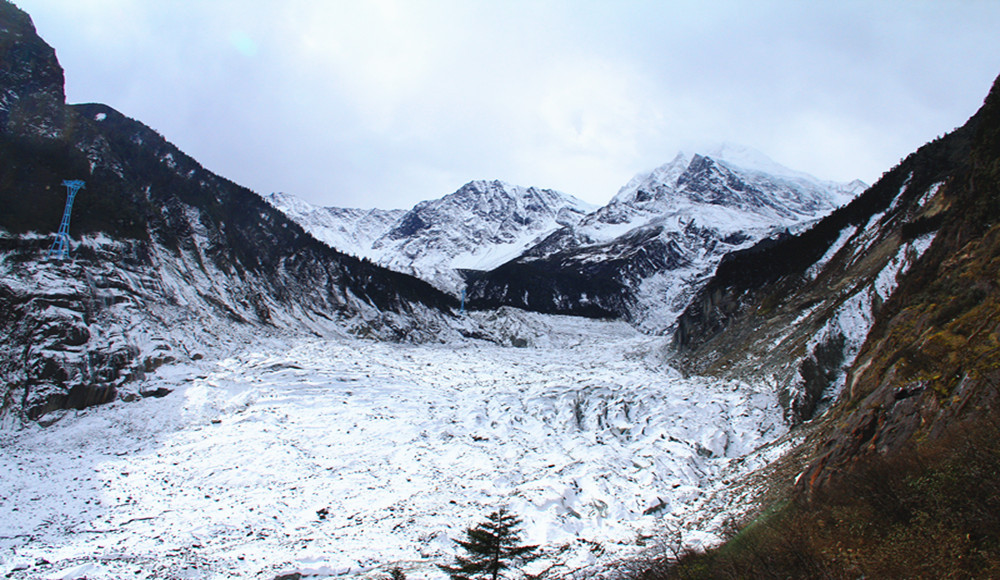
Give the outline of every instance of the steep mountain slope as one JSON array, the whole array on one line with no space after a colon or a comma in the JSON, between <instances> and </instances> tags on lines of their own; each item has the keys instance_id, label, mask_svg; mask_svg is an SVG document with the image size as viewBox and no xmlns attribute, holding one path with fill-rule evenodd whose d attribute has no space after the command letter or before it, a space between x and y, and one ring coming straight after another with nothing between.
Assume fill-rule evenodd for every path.
<instances>
[{"instance_id":1,"label":"steep mountain slope","mask_svg":"<svg viewBox=\"0 0 1000 580\"><path fill-rule=\"evenodd\" d=\"M329 208L318 208L286 195L272 195L269 201L290 216L317 238L346 253L365 257L396 271L411 273L457 296L464 283L459 269L488 270L518 255L560 227L576 225L594 207L571 196L551 190L517 186L499 181L472 181L451 194L438 199L421 202L407 212Z\"/></svg>"},{"instance_id":2,"label":"steep mountain slope","mask_svg":"<svg viewBox=\"0 0 1000 580\"><path fill-rule=\"evenodd\" d=\"M775 468L778 505L717 552L685 559L664 577L715 578L734 568L749 577L996 577L1000 570L1000 524L996 473L1000 462L996 409L1000 399L1000 112L1000 76L980 109L964 126L916 151L853 203L800 236L729 257L685 314L674 340L689 371L802 383L804 390L791 389L789 412L800 421L811 416L819 392L836 401L818 418L803 427L804 441Z\"/></svg>"},{"instance_id":3,"label":"steep mountain slope","mask_svg":"<svg viewBox=\"0 0 1000 580\"><path fill-rule=\"evenodd\" d=\"M36 34L29 17L6 1L0 4L0 154L5 161L0 167L0 251L0 323L5 339L0 348L0 373L4 377L3 410L26 411L29 418L66 405L80 407L113 399L121 385L162 362L190 356L204 340L226 341L240 330L218 330L219 325L265 325L333 332L349 329L394 338L428 336L443 324L442 314L458 303L422 282L337 252L320 243L255 194L209 172L149 128L103 105L64 105L63 76L53 51ZM51 237L37 233L54 231L62 214L66 194L59 185L64 179L85 179L87 186L77 197L71 223L72 263L46 260Z\"/></svg>"},{"instance_id":4,"label":"steep mountain slope","mask_svg":"<svg viewBox=\"0 0 1000 580\"><path fill-rule=\"evenodd\" d=\"M821 181L783 167L750 149L727 145L704 154L679 153L675 159L649 173L637 175L609 203L576 224L565 226L514 260L488 273L470 273L470 304L483 309L506 304L543 312L623 318L648 331L659 332L669 327L697 289L714 270L722 256L783 229L796 228L831 211L863 188L862 183L840 184Z\"/></svg>"},{"instance_id":5,"label":"steep mountain slope","mask_svg":"<svg viewBox=\"0 0 1000 580\"><path fill-rule=\"evenodd\" d=\"M755 377L773 383L785 396L789 420L796 423L810 418L835 400L844 379L844 371L858 353L878 311L895 289L899 279L932 243L941 218L940 188L968 154L968 129L961 129L944 139L926 145L883 176L872 188L802 233L764 240L753 247L725 256L713 276L679 317L673 341L678 353L675 363L689 373Z\"/></svg>"},{"instance_id":6,"label":"steep mountain slope","mask_svg":"<svg viewBox=\"0 0 1000 580\"><path fill-rule=\"evenodd\" d=\"M933 228L938 232L924 259L916 264L884 306L847 376L845 392L833 412L841 420L819 448L823 453L808 470L802 484L815 487L865 454L895 452L922 438L932 439L954 429L954 424L982 422L995 424L1000 382L1000 80L998 76L981 110L961 131L971 134L971 150L955 167L940 190L936 216L916 226L922 230Z\"/></svg>"}]
</instances>

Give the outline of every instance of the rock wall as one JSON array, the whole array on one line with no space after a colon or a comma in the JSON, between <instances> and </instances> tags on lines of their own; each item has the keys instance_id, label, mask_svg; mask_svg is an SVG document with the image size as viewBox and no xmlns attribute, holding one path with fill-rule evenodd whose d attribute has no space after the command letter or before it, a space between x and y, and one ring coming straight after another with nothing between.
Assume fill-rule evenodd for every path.
<instances>
[{"instance_id":1,"label":"rock wall","mask_svg":"<svg viewBox=\"0 0 1000 580\"><path fill-rule=\"evenodd\" d=\"M885 303L892 295L897 285L919 261L943 225L942 214L950 203L943 192L945 184L967 170L971 139L976 123L974 119L966 126L921 148L887 173L878 182L845 207L838 209L802 234L780 236L726 256L711 279L680 316L672 340L675 364L688 373L738 377L744 380L773 382L781 392L787 418L793 425L810 419L833 403L844 383L846 373Z\"/></svg>"},{"instance_id":2,"label":"rock wall","mask_svg":"<svg viewBox=\"0 0 1000 580\"><path fill-rule=\"evenodd\" d=\"M829 428L820 430L810 443L817 448L816 457L798 482L803 491L812 491L848 469L868 453L890 454L907 446L928 443L957 423L983 419L994 422L1000 399L1000 81L998 77L983 107L967 127L975 129L967 164L952 174L941 190L940 231L922 260L910 271L885 305L848 375L844 393L831 413Z\"/></svg>"}]
</instances>

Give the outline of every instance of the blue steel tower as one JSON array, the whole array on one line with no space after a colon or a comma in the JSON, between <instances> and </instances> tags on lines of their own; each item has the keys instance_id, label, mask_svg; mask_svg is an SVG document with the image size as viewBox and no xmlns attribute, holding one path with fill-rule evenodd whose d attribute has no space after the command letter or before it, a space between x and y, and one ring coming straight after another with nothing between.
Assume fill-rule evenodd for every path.
<instances>
[{"instance_id":1,"label":"blue steel tower","mask_svg":"<svg viewBox=\"0 0 1000 580\"><path fill-rule=\"evenodd\" d=\"M79 180L65 180L62 184L67 187L67 200L64 212L55 241L51 247L49 252L49 256L55 258L64 259L68 256L69 244L69 228L71 212L74 199L79 190L84 188L86 182Z\"/></svg>"}]
</instances>

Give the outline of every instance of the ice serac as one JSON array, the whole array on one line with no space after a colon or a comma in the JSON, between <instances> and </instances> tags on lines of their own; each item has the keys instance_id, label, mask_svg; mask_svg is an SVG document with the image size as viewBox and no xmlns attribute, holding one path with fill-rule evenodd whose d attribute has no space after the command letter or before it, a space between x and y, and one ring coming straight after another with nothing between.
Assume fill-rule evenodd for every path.
<instances>
[{"instance_id":1,"label":"ice serac","mask_svg":"<svg viewBox=\"0 0 1000 580\"><path fill-rule=\"evenodd\" d=\"M5 338L0 347L0 417L16 415L37 418L54 409L86 406L128 395L134 379L164 363L196 356L205 344L231 343L278 328L292 328L322 334L349 332L398 340L414 340L433 335L457 301L419 280L337 252L313 238L254 193L208 171L148 127L102 104L66 106L63 100L62 73L52 49L37 36L28 16L7 2L0 2L0 122L0 183L0 333ZM76 198L70 232L70 261L47 261L46 252L65 205L65 192L59 184L66 179L84 179L87 188Z\"/></svg>"},{"instance_id":2,"label":"ice serac","mask_svg":"<svg viewBox=\"0 0 1000 580\"><path fill-rule=\"evenodd\" d=\"M453 193L438 199L421 202L408 211L364 210L316 207L287 195L272 195L268 200L319 239L344 252L370 259L393 270L412 274L456 295L465 283L460 270L488 270L515 257L561 227L578 223L594 207L569 195L548 189L518 186L495 180L469 182Z\"/></svg>"},{"instance_id":3,"label":"ice serac","mask_svg":"<svg viewBox=\"0 0 1000 580\"><path fill-rule=\"evenodd\" d=\"M749 246L761 239L804 227L846 202L865 187L861 182L842 184L820 180L782 166L752 149L726 144L700 153L681 152L667 164L634 177L608 204L574 224L567 224L515 259L491 271L470 274L471 305L484 308L508 305L543 312L626 319L646 331L661 332L669 327L726 253Z\"/></svg>"}]
</instances>

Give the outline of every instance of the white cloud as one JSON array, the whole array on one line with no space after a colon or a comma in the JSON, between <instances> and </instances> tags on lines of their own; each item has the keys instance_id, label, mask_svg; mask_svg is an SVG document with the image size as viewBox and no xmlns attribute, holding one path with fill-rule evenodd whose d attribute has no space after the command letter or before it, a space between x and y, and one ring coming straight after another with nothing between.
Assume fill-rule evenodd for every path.
<instances>
[{"instance_id":1,"label":"white cloud","mask_svg":"<svg viewBox=\"0 0 1000 580\"><path fill-rule=\"evenodd\" d=\"M648 2L422 0L353 2L234 0L150 2L140 0L19 0L66 67L69 100L105 102L154 127L211 169L263 193L281 189L327 205L402 207L449 192L470 179L491 178L560 189L601 204L633 175L671 159L678 148L693 141L734 141L757 147L785 164L826 178L870 180L924 142L960 124L975 111L1000 67L1000 4L992 2L933 3L929 2Z\"/></svg>"}]
</instances>

